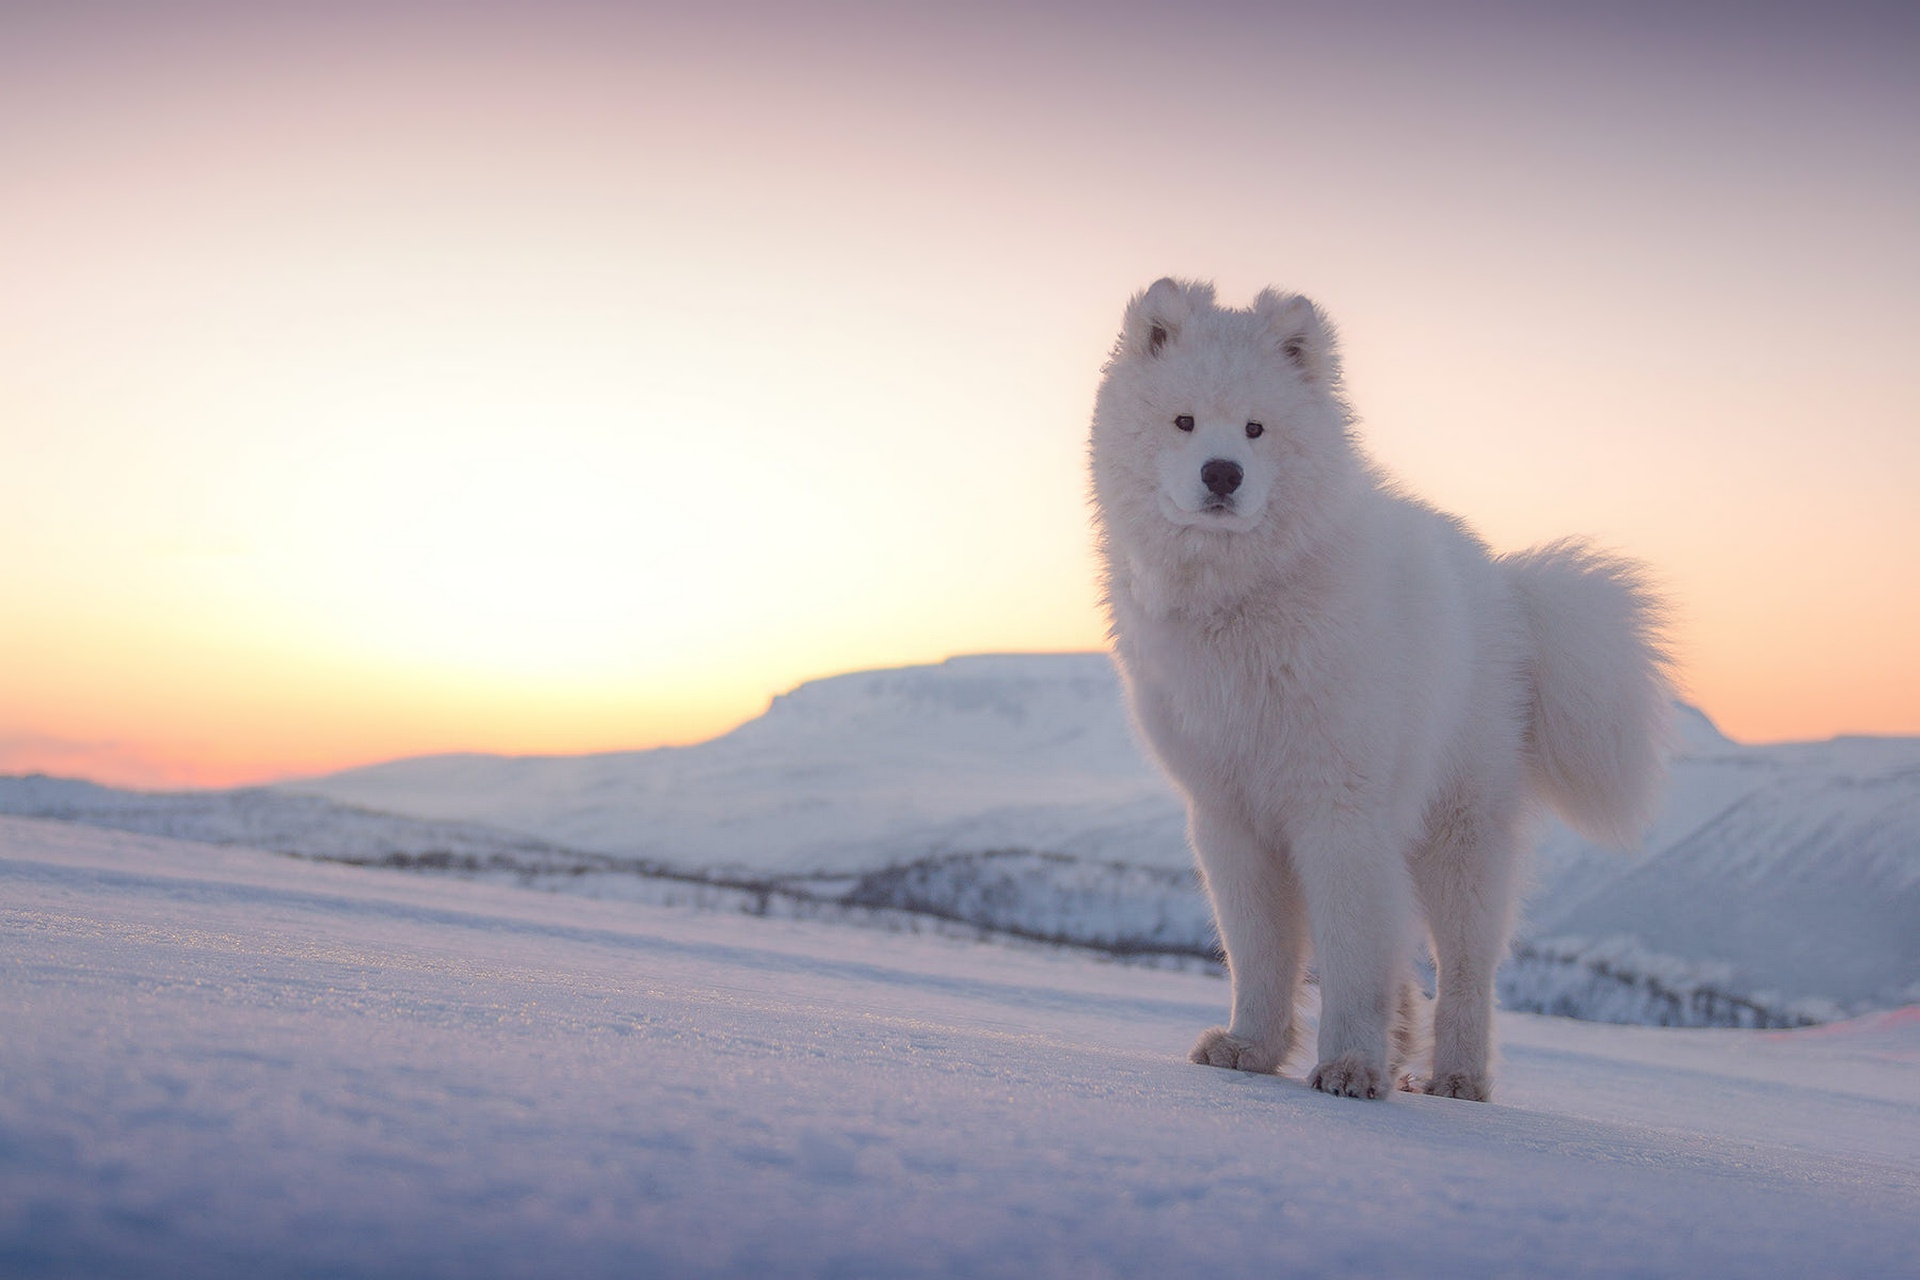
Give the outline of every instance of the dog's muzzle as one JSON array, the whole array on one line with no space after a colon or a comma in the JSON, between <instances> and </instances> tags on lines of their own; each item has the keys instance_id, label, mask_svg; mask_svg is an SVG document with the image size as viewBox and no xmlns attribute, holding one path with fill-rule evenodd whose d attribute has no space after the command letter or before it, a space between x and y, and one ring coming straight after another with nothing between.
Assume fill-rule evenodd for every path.
<instances>
[{"instance_id":1,"label":"dog's muzzle","mask_svg":"<svg viewBox=\"0 0 1920 1280\"><path fill-rule=\"evenodd\" d=\"M1243 468L1237 463L1226 459L1214 458L1204 463L1201 469L1201 479L1211 497L1207 504L1207 508L1216 510L1232 506L1231 497L1240 486L1244 477Z\"/></svg>"}]
</instances>

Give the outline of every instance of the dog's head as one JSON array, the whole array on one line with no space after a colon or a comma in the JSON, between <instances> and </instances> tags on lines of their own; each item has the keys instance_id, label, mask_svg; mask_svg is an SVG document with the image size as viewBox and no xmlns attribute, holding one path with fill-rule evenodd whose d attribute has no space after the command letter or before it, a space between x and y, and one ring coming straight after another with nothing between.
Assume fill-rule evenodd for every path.
<instances>
[{"instance_id":1,"label":"dog's head","mask_svg":"<svg viewBox=\"0 0 1920 1280\"><path fill-rule=\"evenodd\" d=\"M1162 279L1131 300L1096 403L1092 448L1096 497L1111 527L1114 516L1136 523L1154 514L1172 526L1229 535L1284 530L1345 463L1347 414L1340 392L1338 355L1333 330L1315 305L1302 296L1265 290L1246 311L1218 307L1210 284Z\"/></svg>"}]
</instances>

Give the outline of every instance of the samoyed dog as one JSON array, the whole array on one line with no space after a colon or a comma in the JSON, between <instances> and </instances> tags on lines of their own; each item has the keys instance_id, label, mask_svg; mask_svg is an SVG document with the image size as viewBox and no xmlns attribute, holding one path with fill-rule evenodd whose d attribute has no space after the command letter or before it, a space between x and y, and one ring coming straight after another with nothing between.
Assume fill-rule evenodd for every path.
<instances>
[{"instance_id":1,"label":"samoyed dog","mask_svg":"<svg viewBox=\"0 0 1920 1280\"><path fill-rule=\"evenodd\" d=\"M1132 299L1097 394L1089 456L1112 639L1134 717L1151 751L1187 799L1191 837L1232 975L1231 1023L1200 1036L1192 1061L1251 1072L1277 1072L1295 1044L1297 990L1311 952L1323 996L1313 1088L1350 1097L1380 1097L1391 1090L1424 1035L1412 961L1423 922L1437 969L1428 1093L1479 1100L1489 1098L1494 976L1513 931L1534 819L1545 804L1586 835L1621 846L1641 839L1660 799L1671 702L1658 603L1638 566L1573 540L1495 556L1459 521L1397 490L1356 445L1332 327L1309 299L1268 289L1245 311L1217 306L1211 284L1163 279Z\"/></svg>"}]
</instances>

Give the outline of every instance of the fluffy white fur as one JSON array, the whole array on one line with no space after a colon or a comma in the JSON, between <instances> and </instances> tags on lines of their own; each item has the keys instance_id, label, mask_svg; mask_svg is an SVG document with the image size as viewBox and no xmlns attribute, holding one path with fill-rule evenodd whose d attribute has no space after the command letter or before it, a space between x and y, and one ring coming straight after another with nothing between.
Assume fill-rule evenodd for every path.
<instances>
[{"instance_id":1,"label":"fluffy white fur","mask_svg":"<svg viewBox=\"0 0 1920 1280\"><path fill-rule=\"evenodd\" d=\"M1638 567L1571 540L1496 557L1460 522L1394 490L1354 443L1332 328L1307 298L1265 290L1246 311L1218 307L1210 284L1163 279L1132 300L1098 393L1091 435L1091 467L1112 636L1136 720L1151 749L1189 801L1190 833L1232 973L1232 1023L1201 1035L1193 1061L1251 1071L1277 1071L1294 1046L1296 990L1311 952L1324 998L1313 1087L1348 1096L1383 1096L1411 1050L1411 963L1421 919L1438 969L1429 1092L1479 1100L1489 1097L1493 979L1513 931L1533 816L1544 802L1585 833L1619 844L1638 839L1659 801L1670 701L1657 604Z\"/></svg>"}]
</instances>

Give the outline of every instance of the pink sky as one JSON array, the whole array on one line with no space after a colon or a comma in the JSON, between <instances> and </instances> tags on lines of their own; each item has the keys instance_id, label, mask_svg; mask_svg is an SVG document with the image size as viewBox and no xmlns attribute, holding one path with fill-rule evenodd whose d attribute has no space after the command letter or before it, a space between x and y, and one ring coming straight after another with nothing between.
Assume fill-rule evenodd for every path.
<instances>
[{"instance_id":1,"label":"pink sky","mask_svg":"<svg viewBox=\"0 0 1920 1280\"><path fill-rule=\"evenodd\" d=\"M1920 420L1916 20L1907 9L1617 8L1606 18L1542 17L1501 5L1284 11L1262 6L785 6L660 14L614 5L79 5L0 11L0 546L0 766L152 785L252 781L431 750L579 751L693 740L727 729L801 678L977 651L1099 647L1081 458L1092 387L1127 294L1166 272L1213 278L1230 301L1273 283L1313 293L1339 321L1365 438L1390 470L1505 548L1579 532L1651 561L1675 599L1688 695L1742 739L1920 732L1915 550L1920 547Z\"/></svg>"}]
</instances>

